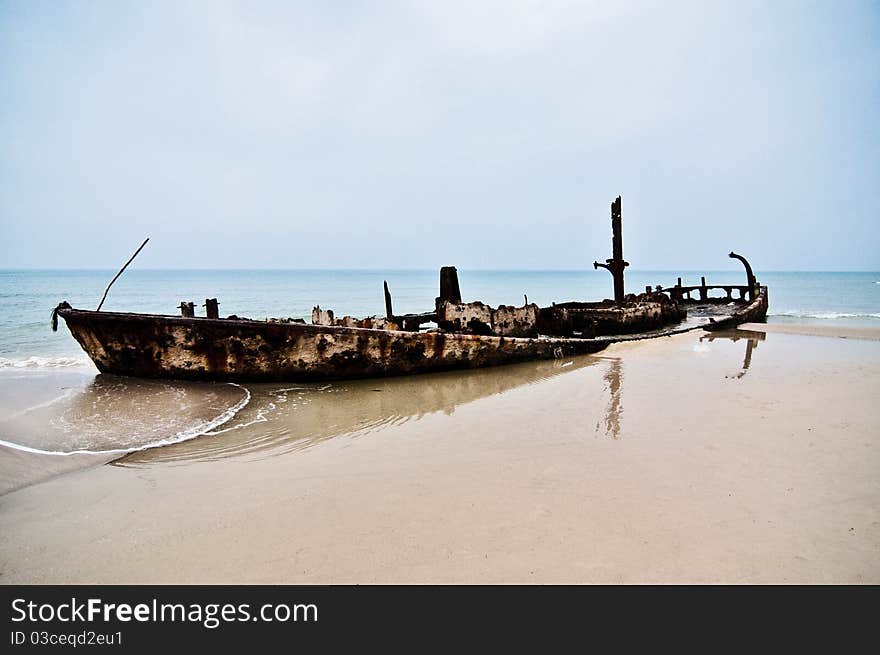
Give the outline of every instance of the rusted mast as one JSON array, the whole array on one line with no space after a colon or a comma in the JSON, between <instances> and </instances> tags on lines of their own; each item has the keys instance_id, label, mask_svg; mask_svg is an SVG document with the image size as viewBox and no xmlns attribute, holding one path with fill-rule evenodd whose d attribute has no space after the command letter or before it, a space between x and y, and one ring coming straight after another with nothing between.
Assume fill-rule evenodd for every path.
<instances>
[{"instance_id":1,"label":"rusted mast","mask_svg":"<svg viewBox=\"0 0 880 655\"><path fill-rule=\"evenodd\" d=\"M743 264L745 268L747 276L748 292L748 299L753 300L755 295L757 283L751 267L749 263L744 256L742 256L732 251L728 254L730 258L734 258L740 260Z\"/></svg>"},{"instance_id":2,"label":"rusted mast","mask_svg":"<svg viewBox=\"0 0 880 655\"><path fill-rule=\"evenodd\" d=\"M110 288L141 251L150 239L148 236L131 257L115 275L108 285L96 310L96 311L100 311L105 301Z\"/></svg>"},{"instance_id":3,"label":"rusted mast","mask_svg":"<svg viewBox=\"0 0 880 655\"><path fill-rule=\"evenodd\" d=\"M605 264L594 261L594 269L602 267L608 270L613 275L614 293L614 300L616 304L622 303L625 295L624 286L624 269L630 264L623 259L622 234L621 199L619 195L611 205L612 235L612 259L607 259Z\"/></svg>"},{"instance_id":4,"label":"rusted mast","mask_svg":"<svg viewBox=\"0 0 880 655\"><path fill-rule=\"evenodd\" d=\"M462 302L458 279L457 270L454 266L443 266L440 271L440 293L439 298L454 304L459 304Z\"/></svg>"},{"instance_id":5,"label":"rusted mast","mask_svg":"<svg viewBox=\"0 0 880 655\"><path fill-rule=\"evenodd\" d=\"M386 318L389 322L393 319L393 313L392 298L388 286L387 281L383 281L386 313Z\"/></svg>"}]
</instances>

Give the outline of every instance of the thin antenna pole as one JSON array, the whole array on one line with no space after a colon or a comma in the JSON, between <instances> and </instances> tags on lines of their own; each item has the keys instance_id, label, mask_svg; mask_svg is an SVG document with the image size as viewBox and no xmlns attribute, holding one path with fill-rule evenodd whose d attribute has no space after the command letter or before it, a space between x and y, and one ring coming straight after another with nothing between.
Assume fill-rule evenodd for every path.
<instances>
[{"instance_id":1,"label":"thin antenna pole","mask_svg":"<svg viewBox=\"0 0 880 655\"><path fill-rule=\"evenodd\" d=\"M145 246L149 240L148 236L131 257L115 275L106 288L100 303L96 311L100 311L103 304L112 285L120 276L129 265Z\"/></svg>"}]
</instances>

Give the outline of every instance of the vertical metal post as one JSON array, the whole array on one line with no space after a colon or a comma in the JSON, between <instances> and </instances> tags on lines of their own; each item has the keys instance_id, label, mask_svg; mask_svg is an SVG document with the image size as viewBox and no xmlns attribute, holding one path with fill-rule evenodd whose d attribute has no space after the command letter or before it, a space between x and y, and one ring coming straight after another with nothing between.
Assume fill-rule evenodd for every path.
<instances>
[{"instance_id":1,"label":"vertical metal post","mask_svg":"<svg viewBox=\"0 0 880 655\"><path fill-rule=\"evenodd\" d=\"M216 298L215 298L205 300L206 315L208 319L218 319L219 315L218 302Z\"/></svg>"},{"instance_id":2,"label":"vertical metal post","mask_svg":"<svg viewBox=\"0 0 880 655\"><path fill-rule=\"evenodd\" d=\"M392 320L393 316L392 299L388 286L387 281L383 281L384 290L384 294L386 313L386 319Z\"/></svg>"},{"instance_id":3,"label":"vertical metal post","mask_svg":"<svg viewBox=\"0 0 880 655\"><path fill-rule=\"evenodd\" d=\"M622 230L622 219L621 198L619 195L611 205L612 233L612 258L606 260L605 264L594 262L594 268L602 267L607 269L613 275L614 295L615 304L622 304L625 295L624 278L624 269L630 264L623 259Z\"/></svg>"},{"instance_id":4,"label":"vertical metal post","mask_svg":"<svg viewBox=\"0 0 880 655\"><path fill-rule=\"evenodd\" d=\"M439 298L454 304L462 304L461 295L456 267L452 266L443 266L440 271L440 293Z\"/></svg>"}]
</instances>

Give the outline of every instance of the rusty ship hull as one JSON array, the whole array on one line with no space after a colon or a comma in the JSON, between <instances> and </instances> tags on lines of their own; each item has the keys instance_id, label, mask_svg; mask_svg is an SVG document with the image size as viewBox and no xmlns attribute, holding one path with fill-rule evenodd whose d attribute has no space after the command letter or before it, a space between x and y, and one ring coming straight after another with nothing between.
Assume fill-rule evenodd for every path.
<instances>
[{"instance_id":1,"label":"rusty ship hull","mask_svg":"<svg viewBox=\"0 0 880 655\"><path fill-rule=\"evenodd\" d=\"M744 306L740 306L732 315L718 319L710 319L710 322L702 326L704 330L713 331L728 330L744 323L758 323L765 322L767 313L769 307L768 290L766 286L760 286L753 299Z\"/></svg>"},{"instance_id":2,"label":"rusty ship hull","mask_svg":"<svg viewBox=\"0 0 880 655\"><path fill-rule=\"evenodd\" d=\"M73 336L101 372L127 376L212 381L313 381L395 376L448 370L488 367L532 360L551 359L596 353L615 342L655 338L697 329L715 330L728 329L742 323L764 321L767 309L767 287L761 287L753 300L737 303L733 312L716 321L698 325L676 326L647 332L586 338L493 336L437 331L424 332L226 318L216 319L132 313L102 312L60 307L57 313L66 323Z\"/></svg>"},{"instance_id":3,"label":"rusty ship hull","mask_svg":"<svg viewBox=\"0 0 880 655\"><path fill-rule=\"evenodd\" d=\"M246 320L195 318L144 314L88 311L70 308L57 310L72 334L101 372L128 376L223 381L310 381L390 376L456 369L486 367L537 359L549 359L599 352L612 341L607 339L547 338L519 338L433 332L418 332Z\"/></svg>"}]
</instances>

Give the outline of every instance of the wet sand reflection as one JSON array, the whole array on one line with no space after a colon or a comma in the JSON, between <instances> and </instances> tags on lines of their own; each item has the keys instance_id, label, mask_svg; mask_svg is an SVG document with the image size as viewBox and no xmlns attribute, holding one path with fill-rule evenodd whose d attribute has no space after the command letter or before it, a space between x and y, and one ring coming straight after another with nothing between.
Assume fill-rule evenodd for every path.
<instances>
[{"instance_id":1,"label":"wet sand reflection","mask_svg":"<svg viewBox=\"0 0 880 655\"><path fill-rule=\"evenodd\" d=\"M613 439L619 439L621 428L621 417L623 412L622 399L623 364L620 359L609 359L608 366L603 378L609 398L604 410L604 414L596 424L596 434L603 432Z\"/></svg>"},{"instance_id":2,"label":"wet sand reflection","mask_svg":"<svg viewBox=\"0 0 880 655\"><path fill-rule=\"evenodd\" d=\"M596 423L595 430L596 435L609 437L616 440L620 439L623 413L622 396L625 366L622 359L596 356L605 363L606 369L603 376L604 388L607 398L602 415ZM709 333L700 337L700 342L706 342L710 343L716 340L724 340L732 342L745 340L745 353L741 368L737 373L724 376L730 379L741 379L748 371L752 363L753 354L759 342L766 340L766 333L758 331L732 329L732 330Z\"/></svg>"},{"instance_id":3,"label":"wet sand reflection","mask_svg":"<svg viewBox=\"0 0 880 655\"><path fill-rule=\"evenodd\" d=\"M731 375L726 375L727 378L738 379L742 378L747 372L751 365L753 350L757 348L758 342L766 340L766 332L737 329L726 331L721 331L713 333L700 337L700 342L706 341L710 343L717 339L725 339L734 342L744 339L746 342L746 347L745 354L741 370L735 374Z\"/></svg>"},{"instance_id":4,"label":"wet sand reflection","mask_svg":"<svg viewBox=\"0 0 880 655\"><path fill-rule=\"evenodd\" d=\"M138 466L159 462L210 460L234 456L271 456L303 448L340 435L361 436L438 412L451 414L460 406L525 385L536 383L567 372L595 365L599 360L589 355L566 359L531 362L491 368L387 378L307 385L255 384L244 385L251 395L251 402L228 423L200 438L163 448L133 453L113 463L122 466Z\"/></svg>"}]
</instances>

